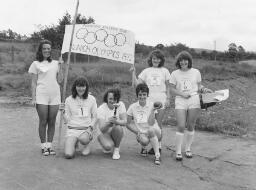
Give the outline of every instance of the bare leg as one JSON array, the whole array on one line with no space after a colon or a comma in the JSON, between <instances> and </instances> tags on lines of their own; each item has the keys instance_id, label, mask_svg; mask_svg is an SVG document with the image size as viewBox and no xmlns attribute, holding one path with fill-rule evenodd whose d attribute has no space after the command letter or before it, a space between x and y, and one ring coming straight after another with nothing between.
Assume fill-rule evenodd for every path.
<instances>
[{"instance_id":1,"label":"bare leg","mask_svg":"<svg viewBox=\"0 0 256 190\"><path fill-rule=\"evenodd\" d=\"M48 140L46 141L51 142L53 141L53 139L55 131L55 125L57 113L58 113L59 105L49 105L48 108L48 128L47 132Z\"/></svg>"},{"instance_id":2,"label":"bare leg","mask_svg":"<svg viewBox=\"0 0 256 190\"><path fill-rule=\"evenodd\" d=\"M123 137L123 128L121 126L117 125L116 126L115 125L111 131L111 136L113 140L114 144L114 146L118 148L120 145L121 141Z\"/></svg>"},{"instance_id":3,"label":"bare leg","mask_svg":"<svg viewBox=\"0 0 256 190\"><path fill-rule=\"evenodd\" d=\"M186 134L186 147L185 145L186 156L190 158L192 157L192 155L190 151L192 143L193 143L194 135L194 130L196 121L201 111L200 109L196 108L197 109L192 109L188 110L187 123L188 130Z\"/></svg>"},{"instance_id":4,"label":"bare leg","mask_svg":"<svg viewBox=\"0 0 256 190\"><path fill-rule=\"evenodd\" d=\"M70 159L74 157L75 151L75 145L77 141L77 138L72 136L68 137L67 136L65 143L65 158Z\"/></svg>"},{"instance_id":5,"label":"bare leg","mask_svg":"<svg viewBox=\"0 0 256 190\"><path fill-rule=\"evenodd\" d=\"M39 135L41 143L45 143L46 141L46 128L48 120L48 105L38 104L36 104L36 108L39 118Z\"/></svg>"}]
</instances>

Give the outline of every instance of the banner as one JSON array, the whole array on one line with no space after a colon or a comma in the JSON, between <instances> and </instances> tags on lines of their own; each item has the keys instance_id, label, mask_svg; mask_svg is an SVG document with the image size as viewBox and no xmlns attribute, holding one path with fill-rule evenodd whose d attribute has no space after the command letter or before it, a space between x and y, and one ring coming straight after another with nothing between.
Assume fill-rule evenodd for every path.
<instances>
[{"instance_id":1,"label":"banner","mask_svg":"<svg viewBox=\"0 0 256 190\"><path fill-rule=\"evenodd\" d=\"M135 42L135 38L134 34L130 31L114 27L109 26L105 26L93 24L76 24L74 33L73 42L71 48L71 52L84 54L101 57L109 59L127 63L134 64ZM62 54L68 52L71 38L72 25L65 25L65 33L62 46Z\"/></svg>"}]
</instances>

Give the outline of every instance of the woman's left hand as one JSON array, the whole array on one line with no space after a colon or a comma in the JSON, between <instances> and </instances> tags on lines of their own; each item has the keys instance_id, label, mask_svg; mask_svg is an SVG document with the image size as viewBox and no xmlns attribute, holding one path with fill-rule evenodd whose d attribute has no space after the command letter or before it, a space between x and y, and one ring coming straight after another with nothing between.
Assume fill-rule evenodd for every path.
<instances>
[{"instance_id":1,"label":"woman's left hand","mask_svg":"<svg viewBox=\"0 0 256 190\"><path fill-rule=\"evenodd\" d=\"M166 107L164 108L169 108L170 106L170 99L168 97L164 105Z\"/></svg>"},{"instance_id":2,"label":"woman's left hand","mask_svg":"<svg viewBox=\"0 0 256 190\"><path fill-rule=\"evenodd\" d=\"M58 61L61 66L64 62L62 58L63 57L59 57L59 60Z\"/></svg>"}]
</instances>

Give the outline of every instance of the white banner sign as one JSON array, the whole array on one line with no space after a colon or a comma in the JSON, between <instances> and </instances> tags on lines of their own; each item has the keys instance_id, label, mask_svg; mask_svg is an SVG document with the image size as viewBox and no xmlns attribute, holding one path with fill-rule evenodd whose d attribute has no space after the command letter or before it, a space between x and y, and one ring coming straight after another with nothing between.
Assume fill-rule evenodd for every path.
<instances>
[{"instance_id":1,"label":"white banner sign","mask_svg":"<svg viewBox=\"0 0 256 190\"><path fill-rule=\"evenodd\" d=\"M134 64L135 40L134 34L130 31L122 29L109 26L105 26L93 24L76 24L75 27L73 41L71 49L71 52L84 54L101 57L113 60ZM72 29L72 25L66 25L65 29L65 33L62 48L62 54L68 52L71 38Z\"/></svg>"}]
</instances>

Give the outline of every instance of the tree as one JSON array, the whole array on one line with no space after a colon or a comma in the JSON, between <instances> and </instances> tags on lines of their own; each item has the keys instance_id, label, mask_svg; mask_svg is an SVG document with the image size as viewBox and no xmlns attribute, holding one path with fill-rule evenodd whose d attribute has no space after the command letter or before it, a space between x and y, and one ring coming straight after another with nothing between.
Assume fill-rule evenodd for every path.
<instances>
[{"instance_id":1,"label":"tree","mask_svg":"<svg viewBox=\"0 0 256 190\"><path fill-rule=\"evenodd\" d=\"M31 38L35 41L37 41L43 39L47 39L51 41L53 45L53 48L60 49L61 49L65 31L65 25L71 24L71 16L67 11L62 18L58 20L58 24L57 25L43 26L38 26L39 28L39 32L34 32L31 36ZM77 16L76 21L77 24L94 24L95 20L91 17L87 18L79 13Z\"/></svg>"},{"instance_id":2,"label":"tree","mask_svg":"<svg viewBox=\"0 0 256 190\"><path fill-rule=\"evenodd\" d=\"M230 59L234 62L236 62L238 50L237 52L237 45L234 43L232 43L228 45L228 51Z\"/></svg>"}]
</instances>

